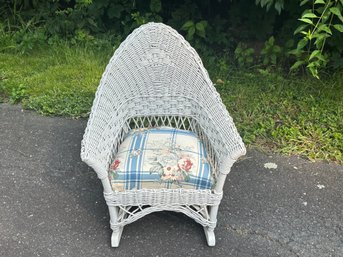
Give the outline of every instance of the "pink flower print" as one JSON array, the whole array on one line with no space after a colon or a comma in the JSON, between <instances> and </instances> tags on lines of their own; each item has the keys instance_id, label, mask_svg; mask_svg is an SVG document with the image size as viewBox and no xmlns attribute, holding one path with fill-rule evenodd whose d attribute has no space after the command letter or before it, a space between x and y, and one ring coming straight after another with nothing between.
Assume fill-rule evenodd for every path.
<instances>
[{"instance_id":1,"label":"pink flower print","mask_svg":"<svg viewBox=\"0 0 343 257\"><path fill-rule=\"evenodd\" d=\"M161 178L163 179L161 180L176 180L177 176L178 178L177 174L179 170L178 166L172 166L168 165L168 166L163 167L163 173Z\"/></svg>"},{"instance_id":2,"label":"pink flower print","mask_svg":"<svg viewBox=\"0 0 343 257\"><path fill-rule=\"evenodd\" d=\"M168 166L170 165L163 167L163 170L164 174L169 175L176 173L178 171L178 167L176 166Z\"/></svg>"},{"instance_id":3,"label":"pink flower print","mask_svg":"<svg viewBox=\"0 0 343 257\"><path fill-rule=\"evenodd\" d=\"M187 171L185 172L189 172L193 165L192 161L188 158L183 158L179 160L178 163L178 167L182 170Z\"/></svg>"},{"instance_id":4,"label":"pink flower print","mask_svg":"<svg viewBox=\"0 0 343 257\"><path fill-rule=\"evenodd\" d=\"M120 160L116 159L112 164L110 167L111 170L115 170L119 167L120 163Z\"/></svg>"}]
</instances>

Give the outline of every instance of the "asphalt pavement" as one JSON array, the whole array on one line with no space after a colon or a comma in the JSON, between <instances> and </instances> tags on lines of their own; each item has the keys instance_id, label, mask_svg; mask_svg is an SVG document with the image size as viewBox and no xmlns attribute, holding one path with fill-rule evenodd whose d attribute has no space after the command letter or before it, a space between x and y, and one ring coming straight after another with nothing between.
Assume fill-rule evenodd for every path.
<instances>
[{"instance_id":1,"label":"asphalt pavement","mask_svg":"<svg viewBox=\"0 0 343 257\"><path fill-rule=\"evenodd\" d=\"M247 156L234 165L225 185L224 196L219 212L216 231L217 246L208 248L201 226L182 214L167 212L153 213L125 227L119 248L110 248L109 214L103 197L101 184L93 170L87 167L80 159L80 143L86 124L86 119L75 120L57 117L45 117L30 111L23 111L19 105L0 104L0 257L73 256L89 257L102 256L198 256L274 257L278 256L325 257L332 256L343 257L343 167L333 163L321 162L312 163L301 158L267 154L254 150L248 150Z\"/></svg>"}]
</instances>

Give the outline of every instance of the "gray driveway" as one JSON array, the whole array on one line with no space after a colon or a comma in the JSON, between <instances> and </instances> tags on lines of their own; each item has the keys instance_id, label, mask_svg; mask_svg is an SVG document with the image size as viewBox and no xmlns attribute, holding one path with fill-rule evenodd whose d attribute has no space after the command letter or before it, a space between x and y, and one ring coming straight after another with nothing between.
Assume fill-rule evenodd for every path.
<instances>
[{"instance_id":1,"label":"gray driveway","mask_svg":"<svg viewBox=\"0 0 343 257\"><path fill-rule=\"evenodd\" d=\"M110 248L110 237L111 233L108 222L109 218L103 197L101 185L94 172L81 162L79 155L81 139L87 120L78 120L44 117L29 111L22 111L20 107L0 104L0 255L5 257L24 256L30 257L39 256L91 256L233 256L242 257L259 256L263 257L286 256L322 257L331 256L343 257L343 166L325 163L312 163L296 157L291 158L275 155L268 155L255 151L249 151L246 157L234 166L225 186L224 197L220 209L216 231L217 245L213 248L207 247L204 235L200 226L182 214L168 212L154 213L124 228L120 248ZM277 164L277 169L266 169L264 164L270 162Z\"/></svg>"}]
</instances>

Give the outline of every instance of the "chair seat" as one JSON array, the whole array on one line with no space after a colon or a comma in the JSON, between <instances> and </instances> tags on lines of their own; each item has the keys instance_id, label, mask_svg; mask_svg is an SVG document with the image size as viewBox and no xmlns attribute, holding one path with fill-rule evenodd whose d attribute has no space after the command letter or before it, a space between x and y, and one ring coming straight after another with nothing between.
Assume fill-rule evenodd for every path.
<instances>
[{"instance_id":1,"label":"chair seat","mask_svg":"<svg viewBox=\"0 0 343 257\"><path fill-rule=\"evenodd\" d=\"M112 164L109 170L109 176L113 191L120 191L142 189L160 189L164 188L169 189L181 188L192 189L211 189L214 183L211 171L211 167L207 159L206 149L195 133L185 130L177 129L169 127L159 127L150 129L138 129L130 131L120 146Z\"/></svg>"}]
</instances>

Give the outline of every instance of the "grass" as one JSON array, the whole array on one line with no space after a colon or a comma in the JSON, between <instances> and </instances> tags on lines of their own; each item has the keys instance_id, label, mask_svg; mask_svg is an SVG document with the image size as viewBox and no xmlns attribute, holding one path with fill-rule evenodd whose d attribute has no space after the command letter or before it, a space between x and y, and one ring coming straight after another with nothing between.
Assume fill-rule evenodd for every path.
<instances>
[{"instance_id":1,"label":"grass","mask_svg":"<svg viewBox=\"0 0 343 257\"><path fill-rule=\"evenodd\" d=\"M24 108L35 110L42 114L49 115L58 115L76 117L87 116L94 97L94 93L106 64L105 56L97 54L84 48L72 48L67 45L61 44L61 45L40 50L28 55L19 55L8 53L0 53L0 91L3 101L9 101L13 103L22 102Z\"/></svg>"},{"instance_id":2,"label":"grass","mask_svg":"<svg viewBox=\"0 0 343 257\"><path fill-rule=\"evenodd\" d=\"M300 77L284 76L264 70L254 71L237 71L223 59L209 58L205 64L209 69L212 80L216 83L216 87L234 120L237 127L246 144L290 155L300 155L311 160L328 160L343 164L343 74L337 74L321 81L308 77ZM71 47L66 44L60 44L35 51L28 55L19 55L12 53L0 53L0 99L14 103L21 102L24 108L35 110L44 115L59 115L73 117L86 117L89 113L98 83L113 49L105 49L101 53L84 47Z\"/></svg>"},{"instance_id":3,"label":"grass","mask_svg":"<svg viewBox=\"0 0 343 257\"><path fill-rule=\"evenodd\" d=\"M273 74L254 74L237 72L233 74L230 79L217 86L224 103L231 112L245 143L261 147L286 154L303 156L311 160L321 159L335 161L342 164L343 158L343 78L337 75L324 83L312 78L301 79L297 78L286 78Z\"/></svg>"}]
</instances>

